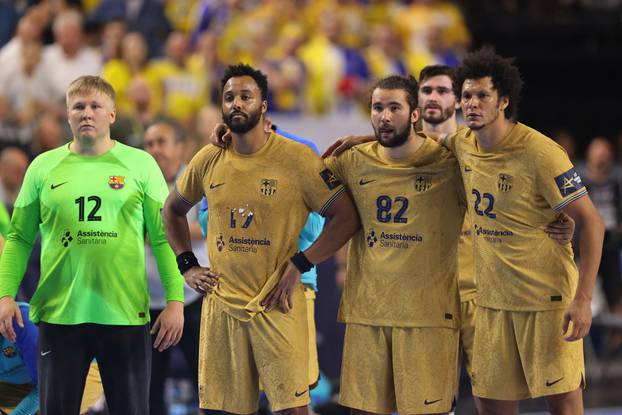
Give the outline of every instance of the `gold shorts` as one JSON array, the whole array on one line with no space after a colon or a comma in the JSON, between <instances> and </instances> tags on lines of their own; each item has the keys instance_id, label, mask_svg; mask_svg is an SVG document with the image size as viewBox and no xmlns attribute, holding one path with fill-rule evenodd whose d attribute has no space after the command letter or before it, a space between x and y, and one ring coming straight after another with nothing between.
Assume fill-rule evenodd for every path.
<instances>
[{"instance_id":1,"label":"gold shorts","mask_svg":"<svg viewBox=\"0 0 622 415\"><path fill-rule=\"evenodd\" d=\"M33 388L32 384L16 385L3 382L0 382L0 410L9 413L16 407ZM103 393L103 389L98 367L96 363L92 363L88 372L80 410L80 414L85 414L90 406L91 406L100 398Z\"/></svg>"},{"instance_id":2,"label":"gold shorts","mask_svg":"<svg viewBox=\"0 0 622 415\"><path fill-rule=\"evenodd\" d=\"M318 384L320 375L319 368L317 346L316 329L314 315L314 311L315 309L314 304L316 296L315 291L310 287L304 285L304 290L307 307L308 336L309 342L309 385L313 388Z\"/></svg>"},{"instance_id":3,"label":"gold shorts","mask_svg":"<svg viewBox=\"0 0 622 415\"><path fill-rule=\"evenodd\" d=\"M479 306L477 309L473 353L472 382L474 395L483 398L502 400L520 400L570 392L584 385L583 341L568 342L563 339L562 331L564 310L524 312L497 310Z\"/></svg>"},{"instance_id":4,"label":"gold shorts","mask_svg":"<svg viewBox=\"0 0 622 415\"><path fill-rule=\"evenodd\" d=\"M239 414L253 413L257 411L260 388L259 381L274 411L305 406L309 404L309 349L307 311L305 296L301 287L293 296L293 307L286 315L277 309L267 313L258 313L249 321L241 321L227 314L218 299L213 296L206 296L203 303L200 338L199 363L199 402L201 408L219 410Z\"/></svg>"},{"instance_id":5,"label":"gold shorts","mask_svg":"<svg viewBox=\"0 0 622 415\"><path fill-rule=\"evenodd\" d=\"M475 326L475 313L477 307L473 299L460 303L461 309L460 343L460 347L462 352L463 361L468 374L471 375L473 356L473 345Z\"/></svg>"},{"instance_id":6,"label":"gold shorts","mask_svg":"<svg viewBox=\"0 0 622 415\"><path fill-rule=\"evenodd\" d=\"M458 352L459 334L457 329L441 328L401 328L347 324L346 329L341 377L340 404L352 408L370 412L389 414L395 411L406 414L441 413L450 411L453 406L458 377Z\"/></svg>"}]
</instances>

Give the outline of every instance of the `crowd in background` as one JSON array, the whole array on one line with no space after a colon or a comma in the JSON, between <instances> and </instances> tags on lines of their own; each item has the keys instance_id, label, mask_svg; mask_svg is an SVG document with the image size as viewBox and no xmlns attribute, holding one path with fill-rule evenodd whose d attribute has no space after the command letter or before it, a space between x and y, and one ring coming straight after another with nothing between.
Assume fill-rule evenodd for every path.
<instances>
[{"instance_id":1,"label":"crowd in background","mask_svg":"<svg viewBox=\"0 0 622 415\"><path fill-rule=\"evenodd\" d=\"M337 108L364 107L368 88L374 80L392 73L416 73L427 64L440 63L455 66L471 41L460 8L448 1L324 0L242 0L132 1L106 0L68 1L46 0L17 11L18 5L29 2L0 3L5 9L12 6L14 13L3 12L3 26L15 26L14 36L0 39L0 138L1 144L17 143L33 155L62 143L68 135L65 120L64 90L70 81L83 74L100 74L112 84L117 93L118 118L112 136L132 145L140 146L143 130L158 116L171 117L181 122L198 145L204 144L205 127L219 118L219 112L213 104L218 100L220 78L226 64L246 62L264 71L270 79L269 111L305 114L329 113Z\"/></svg>"}]
</instances>

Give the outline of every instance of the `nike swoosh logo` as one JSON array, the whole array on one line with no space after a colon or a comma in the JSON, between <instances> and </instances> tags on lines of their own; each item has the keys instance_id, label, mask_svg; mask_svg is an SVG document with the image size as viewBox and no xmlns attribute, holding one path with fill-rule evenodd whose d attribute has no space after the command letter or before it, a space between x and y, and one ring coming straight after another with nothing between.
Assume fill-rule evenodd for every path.
<instances>
[{"instance_id":1,"label":"nike swoosh logo","mask_svg":"<svg viewBox=\"0 0 622 415\"><path fill-rule=\"evenodd\" d=\"M301 392L296 391L295 393L295 397L300 397L306 393L308 391L306 390L305 390Z\"/></svg>"},{"instance_id":2,"label":"nike swoosh logo","mask_svg":"<svg viewBox=\"0 0 622 415\"><path fill-rule=\"evenodd\" d=\"M425 405L429 405L442 401L442 399L432 400L434 401L428 401L427 398L424 402Z\"/></svg>"},{"instance_id":3,"label":"nike swoosh logo","mask_svg":"<svg viewBox=\"0 0 622 415\"><path fill-rule=\"evenodd\" d=\"M468 166L465 166L464 169L465 172L469 172L473 170Z\"/></svg>"},{"instance_id":4,"label":"nike swoosh logo","mask_svg":"<svg viewBox=\"0 0 622 415\"><path fill-rule=\"evenodd\" d=\"M549 387L554 385L559 382L563 379L565 378L563 377L560 378L556 380L551 382L547 380L546 383L546 387Z\"/></svg>"},{"instance_id":5,"label":"nike swoosh logo","mask_svg":"<svg viewBox=\"0 0 622 415\"><path fill-rule=\"evenodd\" d=\"M43 352L40 353L41 357L43 357L53 352L51 350L47 350L49 351Z\"/></svg>"},{"instance_id":6,"label":"nike swoosh logo","mask_svg":"<svg viewBox=\"0 0 622 415\"><path fill-rule=\"evenodd\" d=\"M68 181L64 182L54 185L55 184L51 184L50 189L53 190L69 182L66 182Z\"/></svg>"},{"instance_id":7,"label":"nike swoosh logo","mask_svg":"<svg viewBox=\"0 0 622 415\"><path fill-rule=\"evenodd\" d=\"M360 185L365 185L376 181L375 179L369 180L367 180L361 179L359 182Z\"/></svg>"},{"instance_id":8,"label":"nike swoosh logo","mask_svg":"<svg viewBox=\"0 0 622 415\"><path fill-rule=\"evenodd\" d=\"M213 184L210 184L210 189L214 189L221 186L225 184L224 181L223 183L215 184L211 183Z\"/></svg>"}]
</instances>

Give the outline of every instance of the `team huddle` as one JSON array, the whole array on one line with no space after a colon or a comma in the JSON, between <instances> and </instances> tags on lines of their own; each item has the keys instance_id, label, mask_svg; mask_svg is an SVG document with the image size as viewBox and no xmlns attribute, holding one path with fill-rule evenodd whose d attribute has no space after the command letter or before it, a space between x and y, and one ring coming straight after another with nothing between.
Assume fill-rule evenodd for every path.
<instances>
[{"instance_id":1,"label":"team huddle","mask_svg":"<svg viewBox=\"0 0 622 415\"><path fill-rule=\"evenodd\" d=\"M317 379L312 300L301 276L349 242L345 283L338 319L346 324L339 402L356 413L448 414L455 404L461 359L466 366L479 414L518 414L518 400L544 396L552 414L582 414L585 379L582 340L591 325L590 303L602 248L603 224L565 151L547 137L515 120L522 83L517 67L488 48L468 54L456 70L441 66L426 67L418 78L389 75L371 89L369 105L374 136L339 139L321 159L309 148L266 128L268 80L261 72L243 64L228 67L222 79L222 112L224 127L215 131L213 141L194 156L170 193L155 161L148 154L110 139L110 126L115 120L114 91L102 78L87 76L76 79L67 90L67 107L73 142L34 159L19 195L0 262L0 331L3 341L16 342L25 318L14 300L37 232L42 238L41 279L30 306L29 321L38 324L37 382L41 415L79 414L88 371L96 359L111 414L149 414L150 333L158 333L153 346L162 350L176 344L183 334L183 282L203 296L199 350L199 407L239 414L256 412L260 391L265 391L274 413L306 414L310 391ZM146 235L155 256L167 304L152 326L149 321L149 293L145 277L144 251ZM204 198L207 212L207 240L210 268L201 265L193 253L186 213ZM327 220L315 242L303 251L298 241L313 211ZM576 268L570 244L575 222L580 225L581 264ZM459 126L455 115L460 107L466 125Z\"/></svg>"}]
</instances>

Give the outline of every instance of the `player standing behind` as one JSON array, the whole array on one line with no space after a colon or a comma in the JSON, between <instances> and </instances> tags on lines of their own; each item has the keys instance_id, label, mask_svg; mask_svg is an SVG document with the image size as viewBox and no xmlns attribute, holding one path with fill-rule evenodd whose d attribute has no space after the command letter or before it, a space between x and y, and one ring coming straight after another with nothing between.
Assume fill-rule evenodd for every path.
<instances>
[{"instance_id":1,"label":"player standing behind","mask_svg":"<svg viewBox=\"0 0 622 415\"><path fill-rule=\"evenodd\" d=\"M232 133L232 143L226 150L209 144L197 153L178 182L176 191L169 195L164 210L166 231L186 281L192 288L209 293L203 303L199 363L200 408L243 414L256 412L260 379L274 412L306 414L309 398L307 315L303 290L299 283L300 274L331 255L348 240L360 225L357 213L344 188L310 148L275 134L264 132L264 116L267 109L267 78L260 72L247 65L228 66L222 81L222 103L223 119ZM205 195L210 209L208 235L210 262L214 271L201 267L191 251L186 212ZM296 253L298 237L312 209L328 218L324 231L313 245L304 252Z\"/></svg>"},{"instance_id":2,"label":"player standing behind","mask_svg":"<svg viewBox=\"0 0 622 415\"><path fill-rule=\"evenodd\" d=\"M602 249L603 223L565 151L550 139L515 120L522 83L518 69L509 60L496 55L492 49L482 49L466 56L455 77L456 96L460 96L462 111L468 128L447 137L445 142L459 160L474 227L475 274L477 279L477 309L473 351L472 378L474 394L481 398L481 414L512 414L518 412L518 400L545 396L551 413L582 414L582 394L580 386L584 386L583 339L591 325L591 298ZM578 271L573 259L571 246L555 243L541 231L561 211L567 213L582 229L580 237L581 263Z\"/></svg>"},{"instance_id":3,"label":"player standing behind","mask_svg":"<svg viewBox=\"0 0 622 415\"><path fill-rule=\"evenodd\" d=\"M338 319L346 324L341 380L340 404L353 408L353 413L391 413L418 414L447 412L452 409L457 385L460 311L457 278L457 246L466 203L457 160L436 141L413 131L419 114L417 103L417 83L413 77L390 76L379 81L373 89L370 100L371 120L377 140L352 148L337 158L326 158L326 164L349 189L361 216L363 229L354 236L349 246L346 276Z\"/></svg>"},{"instance_id":4,"label":"player standing behind","mask_svg":"<svg viewBox=\"0 0 622 415\"><path fill-rule=\"evenodd\" d=\"M110 138L110 125L115 121L114 90L105 80L94 76L83 76L72 82L67 90L67 109L73 140L70 144L42 154L34 160L28 170L16 203L5 248L0 261L0 334L14 342L13 318L23 327L19 309L14 299L38 230L42 237L41 278L31 302L30 320L39 324L39 385L42 415L78 414L85 380L92 358L97 358L108 404L111 414L148 414L148 392L150 365L149 298L145 274L144 243L147 232L156 257L168 304L155 323L152 331L159 333L153 346L163 350L180 341L183 324L183 281L175 266L174 256L166 240L159 213L168 190L156 161L145 152L124 145Z\"/></svg>"}]
</instances>

